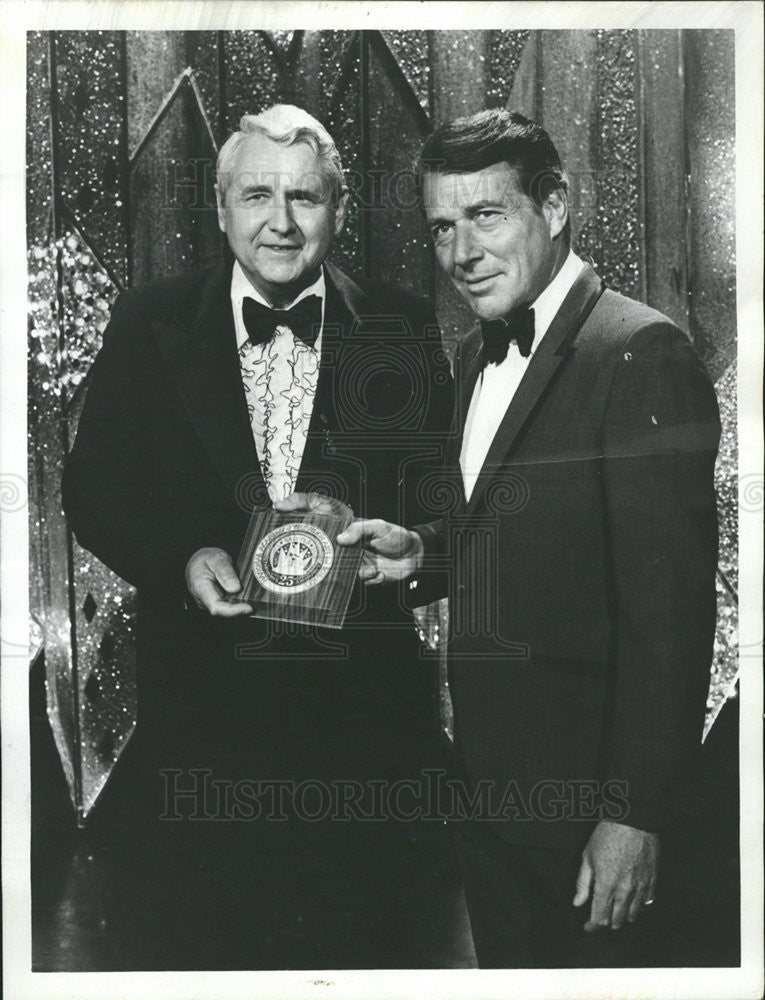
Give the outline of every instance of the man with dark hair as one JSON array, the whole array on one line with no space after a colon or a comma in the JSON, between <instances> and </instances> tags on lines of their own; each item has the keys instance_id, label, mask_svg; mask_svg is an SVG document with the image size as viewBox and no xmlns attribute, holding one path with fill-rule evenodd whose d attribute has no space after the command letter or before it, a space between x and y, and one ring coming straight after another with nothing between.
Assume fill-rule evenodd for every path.
<instances>
[{"instance_id":1,"label":"man with dark hair","mask_svg":"<svg viewBox=\"0 0 765 1000\"><path fill-rule=\"evenodd\" d=\"M458 119L436 130L427 140L415 164L415 175L418 192L422 197L424 177L429 173L437 172L455 175L469 175L503 161L513 168L519 189L540 208L549 194L557 189L567 192L568 182L557 151L548 134L540 125L517 113L486 111L469 117ZM567 216L563 233L565 240L570 240L571 224Z\"/></svg>"},{"instance_id":2,"label":"man with dark hair","mask_svg":"<svg viewBox=\"0 0 765 1000\"><path fill-rule=\"evenodd\" d=\"M714 389L688 338L665 316L607 289L592 268L570 251L566 180L555 148L544 129L518 114L494 109L441 126L426 142L419 163L420 187L438 262L480 321L463 339L456 354L457 417L444 473L455 501L441 520L409 530L383 521L357 521L342 537L349 543L365 537L371 560L360 572L371 584L407 579L414 604L434 597L437 566L448 566L451 605L450 686L455 721L455 756L470 819L457 824L457 841L479 965L494 967L657 964L641 940L662 900L658 880L660 838L671 835L699 752L714 635L717 532L713 472L720 430Z\"/></svg>"}]
</instances>

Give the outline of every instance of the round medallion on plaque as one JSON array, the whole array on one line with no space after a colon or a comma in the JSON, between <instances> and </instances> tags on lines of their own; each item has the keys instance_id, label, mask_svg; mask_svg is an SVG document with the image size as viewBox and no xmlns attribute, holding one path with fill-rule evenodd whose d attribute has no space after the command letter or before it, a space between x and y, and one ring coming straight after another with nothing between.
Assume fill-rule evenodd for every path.
<instances>
[{"instance_id":1,"label":"round medallion on plaque","mask_svg":"<svg viewBox=\"0 0 765 1000\"><path fill-rule=\"evenodd\" d=\"M316 525L301 522L292 524L284 524L265 535L258 544L253 555L253 572L259 583L268 591L281 594L295 594L312 589L326 577L333 563L334 553L332 544L328 536Z\"/></svg>"}]
</instances>

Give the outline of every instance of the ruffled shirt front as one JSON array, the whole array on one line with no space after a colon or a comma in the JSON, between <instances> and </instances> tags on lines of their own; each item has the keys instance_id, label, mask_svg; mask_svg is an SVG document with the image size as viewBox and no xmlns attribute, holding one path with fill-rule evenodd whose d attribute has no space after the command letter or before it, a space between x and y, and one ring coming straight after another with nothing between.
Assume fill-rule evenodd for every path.
<instances>
[{"instance_id":1,"label":"ruffled shirt front","mask_svg":"<svg viewBox=\"0 0 765 1000\"><path fill-rule=\"evenodd\" d=\"M232 272L231 295L240 367L253 436L263 477L271 500L283 499L293 492L300 468L313 409L318 381L326 290L323 270L315 283L304 290L284 308L288 308L310 295L318 295L322 301L322 329L311 348L286 326L278 326L272 339L264 344L253 344L249 339L242 315L242 301L248 296L269 307L268 303L251 284L237 261Z\"/></svg>"}]
</instances>

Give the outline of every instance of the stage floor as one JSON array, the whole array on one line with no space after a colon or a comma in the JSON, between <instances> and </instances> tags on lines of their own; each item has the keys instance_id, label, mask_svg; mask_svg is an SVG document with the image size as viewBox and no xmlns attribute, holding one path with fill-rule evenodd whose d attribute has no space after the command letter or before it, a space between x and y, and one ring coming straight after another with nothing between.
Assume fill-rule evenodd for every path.
<instances>
[{"instance_id":1,"label":"stage floor","mask_svg":"<svg viewBox=\"0 0 765 1000\"><path fill-rule=\"evenodd\" d=\"M201 808L219 819L190 820L195 803L178 800L179 822L161 818L160 779L155 774L150 788L141 784L147 773L129 767L116 772L85 832L76 829L67 790L45 714L41 675L33 673L31 694L32 780L32 898L33 970L40 971L355 969L473 968L475 957L449 829L443 822L425 819L373 821L225 819L210 800ZM681 881L664 887L678 899L670 963L681 967L738 965L738 899L736 741L737 705L725 707L705 747L704 801L699 803L700 819L684 850ZM353 744L354 763L343 775L382 775L390 782L446 763L446 747L435 734L391 747ZM311 774L335 774L344 741L337 739L325 760L315 738L297 728L271 732L259 751L261 772L274 779L300 775L299 763L311 755ZM248 773L236 747L212 767L216 779ZM189 787L185 770L177 787Z\"/></svg>"}]
</instances>

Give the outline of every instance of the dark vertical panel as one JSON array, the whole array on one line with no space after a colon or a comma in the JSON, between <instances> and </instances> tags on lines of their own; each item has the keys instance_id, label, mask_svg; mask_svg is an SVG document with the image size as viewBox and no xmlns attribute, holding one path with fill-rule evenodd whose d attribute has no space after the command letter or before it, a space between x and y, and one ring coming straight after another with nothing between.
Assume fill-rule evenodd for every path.
<instances>
[{"instance_id":1,"label":"dark vertical panel","mask_svg":"<svg viewBox=\"0 0 765 1000\"><path fill-rule=\"evenodd\" d=\"M525 52L530 34L530 31L517 31L498 30L490 32L489 55L489 74L486 103L488 107L504 107L508 105L513 86Z\"/></svg>"},{"instance_id":2,"label":"dark vertical panel","mask_svg":"<svg viewBox=\"0 0 765 1000\"><path fill-rule=\"evenodd\" d=\"M734 682L738 672L738 462L736 428L736 325L734 36L732 31L683 31L682 38L685 81L685 115L689 188L689 321L691 336L715 382L721 412L722 436L716 471L720 541L718 576L718 621L708 705L708 727L726 698L735 696Z\"/></svg>"},{"instance_id":3,"label":"dark vertical panel","mask_svg":"<svg viewBox=\"0 0 765 1000\"><path fill-rule=\"evenodd\" d=\"M333 246L330 257L338 266L357 274L364 271L365 244L362 240L363 225L362 217L367 196L367 176L362 147L362 125L360 111L362 96L362 67L360 38L349 32L322 32L322 78L331 97L322 116L322 120L335 141L340 154L350 194L345 227Z\"/></svg>"},{"instance_id":4,"label":"dark vertical panel","mask_svg":"<svg viewBox=\"0 0 765 1000\"><path fill-rule=\"evenodd\" d=\"M420 106L427 114L430 109L430 71L428 39L428 32L423 30L397 31L384 31L379 34L383 36Z\"/></svg>"},{"instance_id":5,"label":"dark vertical panel","mask_svg":"<svg viewBox=\"0 0 765 1000\"><path fill-rule=\"evenodd\" d=\"M246 114L257 114L269 105L281 99L279 68L273 54L268 47L261 31L234 31L225 33L225 86L227 107L226 126L224 130L227 134L236 129L242 116Z\"/></svg>"},{"instance_id":6,"label":"dark vertical panel","mask_svg":"<svg viewBox=\"0 0 765 1000\"><path fill-rule=\"evenodd\" d=\"M358 65L357 45L354 32L348 31L327 30L320 32L320 47L321 53L319 78L318 79L321 113L318 117L324 122L332 104L336 102L339 90L342 86L344 75L348 68L349 59Z\"/></svg>"},{"instance_id":7,"label":"dark vertical panel","mask_svg":"<svg viewBox=\"0 0 765 1000\"><path fill-rule=\"evenodd\" d=\"M432 31L430 35L431 57L431 69L433 76L433 116L435 124L478 111L486 107L486 97L489 86L488 76L490 33L486 31Z\"/></svg>"},{"instance_id":8,"label":"dark vertical panel","mask_svg":"<svg viewBox=\"0 0 765 1000\"><path fill-rule=\"evenodd\" d=\"M113 766L134 730L136 717L135 658L133 631L134 593L130 587L71 539L69 591L77 669L71 679L72 697L78 705L80 776L79 822L83 822L104 787ZM84 389L84 376L100 345L110 306L118 291L91 251L75 232L66 232L59 256L59 266L63 324L66 332L66 357L59 384L62 397L68 396L66 435L69 442L74 440Z\"/></svg>"},{"instance_id":9,"label":"dark vertical panel","mask_svg":"<svg viewBox=\"0 0 765 1000\"><path fill-rule=\"evenodd\" d=\"M45 500L48 486L45 458L49 455L51 424L48 415L57 332L52 307L55 291L53 266L55 254L50 242L52 215L50 103L48 36L41 32L29 32L27 36L27 93L26 146L29 353L28 358L28 466L30 615L41 629L50 592L48 577L51 569L47 543Z\"/></svg>"},{"instance_id":10,"label":"dark vertical panel","mask_svg":"<svg viewBox=\"0 0 765 1000\"><path fill-rule=\"evenodd\" d=\"M49 717L76 811L78 825L83 825L135 724L135 678L129 614L122 603L131 589L77 546L68 531L60 506L61 467L75 430L79 386L99 347L111 301L127 275L125 81L122 36L112 32L75 32L52 36L50 113L53 157L51 163L56 308L51 317L58 341L51 379L41 387L54 393L45 415L55 432L46 449L46 534L50 563L50 587L45 610L46 681ZM101 699L89 701L85 687L99 662L102 666ZM107 663L93 651L112 645L120 654ZM101 610L101 619L93 622L84 610L95 603Z\"/></svg>"},{"instance_id":11,"label":"dark vertical panel","mask_svg":"<svg viewBox=\"0 0 765 1000\"><path fill-rule=\"evenodd\" d=\"M104 784L135 723L135 697L132 640L122 602L129 588L72 542L60 505L60 482L65 454L74 434L82 380L99 347L110 304L117 289L98 258L111 259L113 269L124 273L124 212L122 202L125 175L124 94L120 72L122 39L100 33L36 36L30 50L28 125L31 199L40 199L29 214L29 297L30 339L29 394L31 609L42 627L45 655L48 716L80 826ZM92 590L113 627L107 642L102 623L94 621L84 636L82 607ZM103 664L101 699L90 705L83 692L94 660ZM106 649L110 642L119 653L107 662L91 653L94 646ZM76 216L86 219L93 247L82 240ZM78 182L87 183L93 202L80 200ZM103 163L112 166L112 190L104 180ZM89 61L96 69L84 76L83 64Z\"/></svg>"},{"instance_id":12,"label":"dark vertical panel","mask_svg":"<svg viewBox=\"0 0 765 1000\"><path fill-rule=\"evenodd\" d=\"M125 44L128 74L128 129L129 149L132 156L145 136L162 103L162 99L170 92L176 80L186 67L186 50L184 34L178 31L139 31L126 33Z\"/></svg>"},{"instance_id":13,"label":"dark vertical panel","mask_svg":"<svg viewBox=\"0 0 765 1000\"><path fill-rule=\"evenodd\" d=\"M262 33L265 40L275 59L280 76L280 102L291 104L296 104L297 87L294 69L302 47L302 37L304 33L302 30L273 30Z\"/></svg>"},{"instance_id":14,"label":"dark vertical panel","mask_svg":"<svg viewBox=\"0 0 765 1000\"><path fill-rule=\"evenodd\" d=\"M203 266L220 259L221 245L213 188L216 153L195 95L188 82L184 81L174 94L161 119L143 143L131 167L131 231L134 249L133 265L136 283L191 267Z\"/></svg>"},{"instance_id":15,"label":"dark vertical panel","mask_svg":"<svg viewBox=\"0 0 765 1000\"><path fill-rule=\"evenodd\" d=\"M372 202L370 168L370 105L369 96L370 50L369 31L359 31L358 36L359 68L359 81L360 85L358 113L359 137L359 157L363 180L362 188L363 200L363 208L359 216L359 235L361 246L361 266L364 276L369 276L371 267L371 229L370 218Z\"/></svg>"},{"instance_id":16,"label":"dark vertical panel","mask_svg":"<svg viewBox=\"0 0 765 1000\"><path fill-rule=\"evenodd\" d=\"M219 129L217 138L219 149L229 134L228 115L226 67L227 47L227 36L225 32L219 30L216 34L217 64L216 68L218 83L218 117Z\"/></svg>"},{"instance_id":17,"label":"dark vertical panel","mask_svg":"<svg viewBox=\"0 0 765 1000\"><path fill-rule=\"evenodd\" d=\"M317 118L321 116L320 70L321 62L321 32L315 31L305 31L303 37L302 47L296 77L296 103Z\"/></svg>"},{"instance_id":18,"label":"dark vertical panel","mask_svg":"<svg viewBox=\"0 0 765 1000\"><path fill-rule=\"evenodd\" d=\"M739 557L739 539L738 520L739 486L737 419L737 367L735 359L715 385L720 408L722 430L719 453L715 471L719 533L719 549L717 583L717 624L707 706L706 734L727 699L736 696L735 681L739 671L738 561ZM746 483L742 481L741 500L745 505L748 501Z\"/></svg>"},{"instance_id":19,"label":"dark vertical panel","mask_svg":"<svg viewBox=\"0 0 765 1000\"><path fill-rule=\"evenodd\" d=\"M671 318L685 331L689 330L687 249L688 217L684 130L684 95L681 36L680 31L639 31L638 39L641 111L644 157L644 227L643 234L646 262L646 302Z\"/></svg>"},{"instance_id":20,"label":"dark vertical panel","mask_svg":"<svg viewBox=\"0 0 765 1000\"><path fill-rule=\"evenodd\" d=\"M122 45L119 32L58 32L56 38L58 121L58 139L56 152L59 163L59 192L62 203L74 218L80 230L98 251L100 257L117 283L124 284L127 278L127 243L122 208L125 200L124 175L120 163L125 97L122 86Z\"/></svg>"},{"instance_id":21,"label":"dark vertical panel","mask_svg":"<svg viewBox=\"0 0 765 1000\"><path fill-rule=\"evenodd\" d=\"M597 151L595 162L595 216L584 223L574 242L575 249L592 256L599 272L610 286L627 295L639 298L642 290L641 175L641 142L636 94L636 33L632 31L597 30L596 35L596 104L591 125L594 133L593 145Z\"/></svg>"},{"instance_id":22,"label":"dark vertical panel","mask_svg":"<svg viewBox=\"0 0 765 1000\"><path fill-rule=\"evenodd\" d=\"M574 243L579 233L594 221L597 205L597 186L595 137L592 123L596 119L597 41L593 31L549 31L540 32L538 68L542 81L539 97L539 120L551 135L569 177L570 209Z\"/></svg>"},{"instance_id":23,"label":"dark vertical panel","mask_svg":"<svg viewBox=\"0 0 765 1000\"><path fill-rule=\"evenodd\" d=\"M432 118L434 125L483 109L486 105L486 97L489 84L487 68L489 64L489 31L432 31L430 37L432 88ZM445 342L452 345L475 324L475 317L467 304L460 298L447 277L436 267L436 298L437 312Z\"/></svg>"},{"instance_id":24,"label":"dark vertical panel","mask_svg":"<svg viewBox=\"0 0 765 1000\"><path fill-rule=\"evenodd\" d=\"M738 496L739 490L737 416L737 366L734 361L716 383L715 388L719 402L722 430L718 460L716 466L716 484L718 516L720 530L718 568L730 592L737 601L738 587ZM743 483L742 502L747 502ZM732 645L735 653L735 641Z\"/></svg>"},{"instance_id":25,"label":"dark vertical panel","mask_svg":"<svg viewBox=\"0 0 765 1000\"><path fill-rule=\"evenodd\" d=\"M534 120L538 120L540 112L540 71L542 42L541 38L543 33L539 31L530 31L520 54L518 65L513 80L506 106L510 110L519 112Z\"/></svg>"},{"instance_id":26,"label":"dark vertical panel","mask_svg":"<svg viewBox=\"0 0 765 1000\"><path fill-rule=\"evenodd\" d=\"M72 543L58 498L64 457L68 449L66 418L61 386L64 315L61 257L64 248L61 188L61 139L57 44L55 32L49 34L50 123L53 251L51 280L51 347L55 342L55 355L50 378L42 386L48 405L46 416L50 429L43 468L46 494L44 503L49 564L49 571L44 623L47 708L55 740L79 823L82 818L81 747L79 703L77 696L77 654L72 591Z\"/></svg>"},{"instance_id":27,"label":"dark vertical panel","mask_svg":"<svg viewBox=\"0 0 765 1000\"><path fill-rule=\"evenodd\" d=\"M690 326L692 337L713 378L718 378L735 357L736 328L735 241L735 174L734 31L691 31L683 31L684 61L686 80L686 130L690 176Z\"/></svg>"},{"instance_id":28,"label":"dark vertical panel","mask_svg":"<svg viewBox=\"0 0 765 1000\"><path fill-rule=\"evenodd\" d=\"M26 204L28 244L30 248L44 244L50 234L52 202L51 175L51 142L49 122L50 106L50 95L48 49L48 34L41 32L27 32L27 120L26 143Z\"/></svg>"},{"instance_id":29,"label":"dark vertical panel","mask_svg":"<svg viewBox=\"0 0 765 1000\"><path fill-rule=\"evenodd\" d=\"M369 133L370 195L368 218L370 276L380 280L402 285L428 297L432 297L433 253L415 191L412 164L422 145L425 120L416 96L381 39L379 44L371 46L369 65L368 112Z\"/></svg>"},{"instance_id":30,"label":"dark vertical panel","mask_svg":"<svg viewBox=\"0 0 765 1000\"><path fill-rule=\"evenodd\" d=\"M186 65L192 69L195 83L197 87L216 142L220 145L223 128L220 111L220 84L218 58L218 38L216 32L208 31L185 31Z\"/></svg>"},{"instance_id":31,"label":"dark vertical panel","mask_svg":"<svg viewBox=\"0 0 765 1000\"><path fill-rule=\"evenodd\" d=\"M133 283L133 254L132 235L130 227L130 158L129 119L128 99L129 91L129 76L127 38L127 33L123 30L120 34L120 79L119 84L122 97L122 114L120 124L120 137L119 156L120 178L121 189L124 193L122 209L122 217L126 240L126 283L129 288Z\"/></svg>"}]
</instances>

